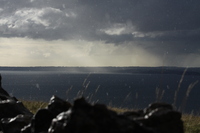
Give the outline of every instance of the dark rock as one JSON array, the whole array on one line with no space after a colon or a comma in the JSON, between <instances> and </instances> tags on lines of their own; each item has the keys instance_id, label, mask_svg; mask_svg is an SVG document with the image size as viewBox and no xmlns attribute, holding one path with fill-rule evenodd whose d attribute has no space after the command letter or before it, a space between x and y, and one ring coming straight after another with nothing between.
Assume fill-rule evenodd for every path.
<instances>
[{"instance_id":1,"label":"dark rock","mask_svg":"<svg viewBox=\"0 0 200 133\"><path fill-rule=\"evenodd\" d=\"M73 106L68 102L61 99L56 96L52 96L48 105L47 109L52 112L55 117L62 112L66 111L71 107Z\"/></svg>"},{"instance_id":2,"label":"dark rock","mask_svg":"<svg viewBox=\"0 0 200 133\"><path fill-rule=\"evenodd\" d=\"M72 105L66 101L65 101L61 99L56 96L52 96L46 109L42 109L38 110L36 114L33 117L31 121L31 124L26 127L22 129L22 133L27 133L31 131L31 132L36 133L43 132L47 132L51 124L53 118L54 118L59 114L68 110L69 110L70 107L72 107Z\"/></svg>"},{"instance_id":3,"label":"dark rock","mask_svg":"<svg viewBox=\"0 0 200 133\"><path fill-rule=\"evenodd\" d=\"M66 130L67 122L70 116L71 112L71 110L68 110L70 111L60 113L54 120L53 118L51 125L49 129L49 133L64 133Z\"/></svg>"},{"instance_id":4,"label":"dark rock","mask_svg":"<svg viewBox=\"0 0 200 133\"><path fill-rule=\"evenodd\" d=\"M12 118L17 116L18 115L25 115L32 116L33 114L26 108L24 106L22 103L23 102L18 101L8 100L2 100L4 101L0 101L0 119L5 118Z\"/></svg>"},{"instance_id":5,"label":"dark rock","mask_svg":"<svg viewBox=\"0 0 200 133\"><path fill-rule=\"evenodd\" d=\"M150 113L145 115L144 118L140 118L135 120L147 127L154 129L154 131L155 131L159 133L183 133L183 123L181 119L181 113L170 109L160 108L159 108L152 110Z\"/></svg>"},{"instance_id":6,"label":"dark rock","mask_svg":"<svg viewBox=\"0 0 200 133\"><path fill-rule=\"evenodd\" d=\"M3 118L1 121L1 125L3 133L19 133L21 132L21 128L22 128L30 123L31 118L32 118L31 116L23 115L19 115L13 118Z\"/></svg>"},{"instance_id":7,"label":"dark rock","mask_svg":"<svg viewBox=\"0 0 200 133\"><path fill-rule=\"evenodd\" d=\"M109 133L131 133L135 132L140 133L152 133L154 132L142 126L138 123L129 119L124 116L117 115L117 113L113 111L109 110L108 110L106 106L101 104L97 104L93 106L89 104L82 98L80 99L79 99L74 102L74 106L69 110L60 114L54 119L53 119L51 127L49 129L49 133L80 133L84 132L91 133L100 133L104 132Z\"/></svg>"},{"instance_id":8,"label":"dark rock","mask_svg":"<svg viewBox=\"0 0 200 133\"><path fill-rule=\"evenodd\" d=\"M1 82L2 78L0 73L0 94L3 95L10 97L8 93L2 88L2 83ZM5 100L4 98L3 100Z\"/></svg>"},{"instance_id":9,"label":"dark rock","mask_svg":"<svg viewBox=\"0 0 200 133\"><path fill-rule=\"evenodd\" d=\"M144 114L147 114L156 109L161 108L172 110L173 110L173 106L171 104L165 103L152 103L151 105L150 103L148 107L144 109Z\"/></svg>"},{"instance_id":10,"label":"dark rock","mask_svg":"<svg viewBox=\"0 0 200 133\"><path fill-rule=\"evenodd\" d=\"M33 133L31 130L31 124L29 124L27 125L22 128L20 133Z\"/></svg>"},{"instance_id":11,"label":"dark rock","mask_svg":"<svg viewBox=\"0 0 200 133\"><path fill-rule=\"evenodd\" d=\"M21 101L7 100L2 100L4 101L0 101L0 120L1 118L0 130L3 130L4 132L5 133L12 133L10 127L13 127L13 128L13 132L16 126L16 133L18 132L18 130L30 122L31 121L27 122L27 118L31 118L33 115L28 109L24 107L24 106Z\"/></svg>"},{"instance_id":12,"label":"dark rock","mask_svg":"<svg viewBox=\"0 0 200 133\"><path fill-rule=\"evenodd\" d=\"M134 120L136 118L143 117L144 115L144 114L143 110L139 110L135 111L127 111L120 114L125 116L126 116L126 117L131 119Z\"/></svg>"},{"instance_id":13,"label":"dark rock","mask_svg":"<svg viewBox=\"0 0 200 133\"><path fill-rule=\"evenodd\" d=\"M0 126L0 130L3 130L4 132L5 133L12 133L15 131L17 132L20 131L20 127L21 128L30 122L29 119L30 121L29 117L30 118L34 115L26 108L25 108L23 104L14 97L12 97L2 88L1 81L2 78L0 74L0 118L1 122ZM15 128L16 130L14 130Z\"/></svg>"},{"instance_id":14,"label":"dark rock","mask_svg":"<svg viewBox=\"0 0 200 133\"><path fill-rule=\"evenodd\" d=\"M51 122L54 117L54 115L47 109L40 109L34 116L31 123L31 131L34 133L47 132L51 124Z\"/></svg>"},{"instance_id":15,"label":"dark rock","mask_svg":"<svg viewBox=\"0 0 200 133\"><path fill-rule=\"evenodd\" d=\"M16 116L21 114L24 115L32 115L30 116L34 115L26 108L24 106L22 103L23 102L18 101L15 97L11 97L2 87L1 82L2 78L0 74L0 119L5 118L9 118L16 117Z\"/></svg>"},{"instance_id":16,"label":"dark rock","mask_svg":"<svg viewBox=\"0 0 200 133\"><path fill-rule=\"evenodd\" d=\"M2 78L0 73L0 100L9 100L7 99L11 100L18 101L15 97L11 97L7 92L8 91L5 91L2 87L2 83L1 82Z\"/></svg>"}]
</instances>

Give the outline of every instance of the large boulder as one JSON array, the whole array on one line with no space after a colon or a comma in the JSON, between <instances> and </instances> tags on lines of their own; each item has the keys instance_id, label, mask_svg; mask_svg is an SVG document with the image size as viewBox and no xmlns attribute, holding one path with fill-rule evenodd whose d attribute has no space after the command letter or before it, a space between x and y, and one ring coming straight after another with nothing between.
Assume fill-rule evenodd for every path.
<instances>
[{"instance_id":1,"label":"large boulder","mask_svg":"<svg viewBox=\"0 0 200 133\"><path fill-rule=\"evenodd\" d=\"M162 108L156 108L144 116L145 117L139 118L137 118L134 120L142 124L147 127L154 129L154 131L158 132L159 133L183 133L183 123L181 119L181 113L173 110Z\"/></svg>"},{"instance_id":2,"label":"large boulder","mask_svg":"<svg viewBox=\"0 0 200 133\"><path fill-rule=\"evenodd\" d=\"M1 125L3 133L21 133L21 129L25 127L24 126L28 125L30 122L32 117L27 115L17 115L16 117L12 118L3 118L1 121Z\"/></svg>"},{"instance_id":3,"label":"large boulder","mask_svg":"<svg viewBox=\"0 0 200 133\"><path fill-rule=\"evenodd\" d=\"M45 109L41 109L37 111L35 115L33 117L30 124L27 126L23 128L22 133L28 133L32 131L32 132L36 133L43 132L47 132L51 124L53 118L54 118L59 114L63 112L67 111L73 106L70 103L56 96L52 96L47 107Z\"/></svg>"},{"instance_id":4,"label":"large boulder","mask_svg":"<svg viewBox=\"0 0 200 133\"><path fill-rule=\"evenodd\" d=\"M68 102L54 95L55 96L52 96L47 107L47 108L55 117L59 114L63 112L68 110L68 109L72 107L72 105Z\"/></svg>"},{"instance_id":5,"label":"large boulder","mask_svg":"<svg viewBox=\"0 0 200 133\"><path fill-rule=\"evenodd\" d=\"M135 121L131 120L126 117L122 115L119 115L115 112L108 109L105 105L101 104L90 105L90 104L86 102L84 98L80 98L82 99L78 99L74 102L74 106L69 110L60 114L54 119L53 120L50 128L49 129L49 133L80 133L84 132L91 133L103 133L101 132L110 133L134 133L132 132L141 133L153 133L153 131L141 125Z\"/></svg>"},{"instance_id":6,"label":"large boulder","mask_svg":"<svg viewBox=\"0 0 200 133\"><path fill-rule=\"evenodd\" d=\"M33 114L24 106L22 102L19 101L9 100L10 99L6 100L0 101L0 119L5 118L12 118L17 116L18 115L25 115L32 116Z\"/></svg>"}]
</instances>

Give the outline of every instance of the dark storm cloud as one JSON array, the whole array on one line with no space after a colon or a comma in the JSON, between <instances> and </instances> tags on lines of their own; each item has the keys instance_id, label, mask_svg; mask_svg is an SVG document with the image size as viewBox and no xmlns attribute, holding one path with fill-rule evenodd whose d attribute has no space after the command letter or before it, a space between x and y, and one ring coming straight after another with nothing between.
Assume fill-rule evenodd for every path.
<instances>
[{"instance_id":1,"label":"dark storm cloud","mask_svg":"<svg viewBox=\"0 0 200 133\"><path fill-rule=\"evenodd\" d=\"M26 36L30 38L42 38L48 40L62 39L66 40L71 39L100 40L104 40L107 42L113 42L117 44L127 41L164 41L191 42L189 41L199 42L200 26L200 0L150 0L152 1L144 0L91 0L36 0L14 0L16 1L7 0L0 2L0 13L1 17L0 21L1 35L3 37L22 37Z\"/></svg>"},{"instance_id":2,"label":"dark storm cloud","mask_svg":"<svg viewBox=\"0 0 200 133\"><path fill-rule=\"evenodd\" d=\"M200 20L199 15L198 15L200 11L199 9L200 5L200 2L196 0L179 0L175 1L171 0L160 0L162 1L156 0L154 0L150 2L146 1L147 2L141 2L139 8L139 12L142 14L138 14L136 20L136 25L143 31L159 31L178 30L189 30L193 29L200 28L199 24Z\"/></svg>"},{"instance_id":3,"label":"dark storm cloud","mask_svg":"<svg viewBox=\"0 0 200 133\"><path fill-rule=\"evenodd\" d=\"M148 62L155 65L162 64L162 59L166 58L166 64L168 65L187 66L187 64L191 64L191 66L199 66L200 52L200 16L200 0L13 0L0 0L0 38L11 41L16 39L32 40L36 42L44 41L50 43L58 43L63 41L65 48L72 42L73 46L70 44L70 50L62 53L70 53L70 51L75 51L80 53L85 45L87 49L85 53L100 53L97 55L103 55L101 59L104 65L108 65L110 62L103 56L109 52L112 58L119 55L119 59L127 61L122 65L148 65ZM53 55L52 51L38 54L48 56ZM75 47L77 43L80 43L83 47ZM91 55L91 60L94 58L92 54ZM98 60L99 57L94 60Z\"/></svg>"}]
</instances>

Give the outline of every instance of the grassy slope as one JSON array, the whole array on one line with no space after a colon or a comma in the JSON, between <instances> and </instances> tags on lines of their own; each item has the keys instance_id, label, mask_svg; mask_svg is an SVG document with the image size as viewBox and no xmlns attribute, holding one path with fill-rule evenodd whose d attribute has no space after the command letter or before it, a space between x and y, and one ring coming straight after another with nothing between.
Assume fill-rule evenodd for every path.
<instances>
[{"instance_id":1,"label":"grassy slope","mask_svg":"<svg viewBox=\"0 0 200 133\"><path fill-rule=\"evenodd\" d=\"M22 101L22 102L26 108L28 108L31 112L35 114L36 113L38 109L47 107L48 105L48 103L40 101Z\"/></svg>"},{"instance_id":2,"label":"grassy slope","mask_svg":"<svg viewBox=\"0 0 200 133\"><path fill-rule=\"evenodd\" d=\"M184 114L182 117L183 122L184 120L185 133L200 133L200 116L197 116ZM26 108L27 107L32 113L36 113L38 109L43 108L44 108L49 104L44 102L38 101L22 101ZM111 109L118 112L122 112L127 111L127 109L113 108L109 108Z\"/></svg>"},{"instance_id":3,"label":"grassy slope","mask_svg":"<svg viewBox=\"0 0 200 133\"><path fill-rule=\"evenodd\" d=\"M182 119L184 122L185 133L200 133L200 116L188 115L184 114L186 115L183 115Z\"/></svg>"}]
</instances>

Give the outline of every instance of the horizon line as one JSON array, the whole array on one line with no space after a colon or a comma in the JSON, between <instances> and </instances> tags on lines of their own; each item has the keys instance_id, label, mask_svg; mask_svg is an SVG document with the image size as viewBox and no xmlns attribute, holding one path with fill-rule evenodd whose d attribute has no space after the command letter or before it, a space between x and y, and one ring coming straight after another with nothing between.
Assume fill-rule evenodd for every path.
<instances>
[{"instance_id":1,"label":"horizon line","mask_svg":"<svg viewBox=\"0 0 200 133\"><path fill-rule=\"evenodd\" d=\"M23 68L28 67L45 67L43 68L48 67L69 67L67 68L72 67L77 67L81 68L79 67L87 68L85 67L92 68L97 67L95 68L100 67L98 68L102 67L100 68L111 67L128 67L126 68L131 67L150 67L154 68L159 67L164 67L162 68L167 67L182 68L200 68L200 67L196 66L187 67L185 66L0 66L1 67L16 67L14 68L21 67L25 67Z\"/></svg>"}]
</instances>

